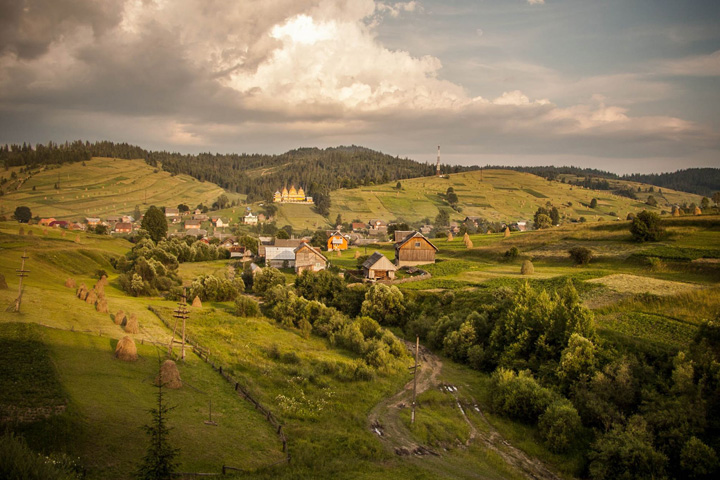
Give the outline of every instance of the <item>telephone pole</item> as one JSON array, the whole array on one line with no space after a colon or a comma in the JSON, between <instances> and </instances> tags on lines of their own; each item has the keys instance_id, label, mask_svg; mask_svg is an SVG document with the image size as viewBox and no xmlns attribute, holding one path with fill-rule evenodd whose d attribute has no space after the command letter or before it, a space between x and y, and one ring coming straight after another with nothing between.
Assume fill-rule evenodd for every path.
<instances>
[{"instance_id":1,"label":"telephone pole","mask_svg":"<svg viewBox=\"0 0 720 480\"><path fill-rule=\"evenodd\" d=\"M29 270L25 270L25 260L29 258L25 249L21 259L21 268L16 271L19 278L19 285L18 296L16 300L15 305L14 311L16 312L20 311L21 302L23 290L23 278L28 276Z\"/></svg>"},{"instance_id":2,"label":"telephone pole","mask_svg":"<svg viewBox=\"0 0 720 480\"><path fill-rule=\"evenodd\" d=\"M414 370L413 391L412 403L411 418L411 425L415 423L416 400L417 373L419 367L418 363L419 341L419 334L416 338L415 366L409 368Z\"/></svg>"}]
</instances>

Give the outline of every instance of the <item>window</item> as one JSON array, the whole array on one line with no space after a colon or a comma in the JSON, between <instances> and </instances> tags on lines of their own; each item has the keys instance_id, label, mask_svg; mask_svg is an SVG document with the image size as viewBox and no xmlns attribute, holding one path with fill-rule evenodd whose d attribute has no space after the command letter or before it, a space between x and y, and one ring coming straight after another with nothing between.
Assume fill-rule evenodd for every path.
<instances>
[{"instance_id":1,"label":"window","mask_svg":"<svg viewBox=\"0 0 720 480\"><path fill-rule=\"evenodd\" d=\"M415 247L420 247L421 243L419 242L415 242Z\"/></svg>"}]
</instances>

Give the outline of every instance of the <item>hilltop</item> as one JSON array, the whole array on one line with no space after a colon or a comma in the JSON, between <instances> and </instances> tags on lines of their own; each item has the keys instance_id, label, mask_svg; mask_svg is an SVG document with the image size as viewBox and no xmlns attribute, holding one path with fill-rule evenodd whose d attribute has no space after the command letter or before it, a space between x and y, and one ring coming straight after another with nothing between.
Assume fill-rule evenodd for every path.
<instances>
[{"instance_id":1,"label":"hilltop","mask_svg":"<svg viewBox=\"0 0 720 480\"><path fill-rule=\"evenodd\" d=\"M17 166L10 171L18 177L4 186L4 195L0 197L0 215L10 216L18 205L28 206L34 216L51 216L61 220L78 219L88 216L105 216L111 214L132 214L136 205L143 211L150 205L173 206L183 203L194 206L200 203L209 205L227 191L214 184L200 181L187 175L174 175L151 166L141 160L128 160L113 158L94 158L87 161L48 167L38 167L21 173Z\"/></svg>"}]
</instances>

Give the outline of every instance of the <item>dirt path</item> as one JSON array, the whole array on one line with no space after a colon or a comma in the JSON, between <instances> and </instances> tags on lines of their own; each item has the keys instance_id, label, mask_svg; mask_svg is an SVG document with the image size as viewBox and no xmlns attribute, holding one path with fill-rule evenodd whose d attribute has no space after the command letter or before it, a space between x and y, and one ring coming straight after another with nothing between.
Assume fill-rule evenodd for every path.
<instances>
[{"instance_id":1,"label":"dirt path","mask_svg":"<svg viewBox=\"0 0 720 480\"><path fill-rule=\"evenodd\" d=\"M479 442L484 446L492 450L527 478L541 480L559 480L558 476L551 471L539 460L531 457L509 443L487 420L475 399L471 397L473 405L463 407L459 397L457 387L439 382L442 369L442 361L422 345L419 352L420 367L417 384L417 395L437 386L453 397L465 421L470 426L470 434L467 444ZM370 430L376 434L386 446L400 456L440 456L440 453L427 446L419 444L413 440L411 432L400 419L400 412L405 408L410 408L412 400L413 381L409 381L397 394L382 401L373 408L368 417ZM479 430L466 413L465 408L472 408L480 415L484 424ZM405 342L410 351L414 350L414 344Z\"/></svg>"}]
</instances>

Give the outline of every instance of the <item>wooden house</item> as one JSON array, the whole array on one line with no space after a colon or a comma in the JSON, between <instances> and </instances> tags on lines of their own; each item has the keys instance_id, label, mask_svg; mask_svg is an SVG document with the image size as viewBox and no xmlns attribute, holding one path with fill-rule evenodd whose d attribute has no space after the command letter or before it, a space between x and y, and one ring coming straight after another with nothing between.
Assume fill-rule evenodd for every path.
<instances>
[{"instance_id":1,"label":"wooden house","mask_svg":"<svg viewBox=\"0 0 720 480\"><path fill-rule=\"evenodd\" d=\"M120 222L116 222L114 228L114 233L131 233L132 231L132 224L130 223Z\"/></svg>"},{"instance_id":2,"label":"wooden house","mask_svg":"<svg viewBox=\"0 0 720 480\"><path fill-rule=\"evenodd\" d=\"M295 271L297 275L307 270L314 272L326 269L327 268L328 260L318 249L314 248L307 243L304 242L294 250L295 256Z\"/></svg>"},{"instance_id":3,"label":"wooden house","mask_svg":"<svg viewBox=\"0 0 720 480\"><path fill-rule=\"evenodd\" d=\"M192 220L188 219L190 220L186 220L184 224L184 228L187 230L192 229L197 229L201 228L202 224L203 223L199 220Z\"/></svg>"},{"instance_id":4,"label":"wooden house","mask_svg":"<svg viewBox=\"0 0 720 480\"><path fill-rule=\"evenodd\" d=\"M331 251L348 250L348 240L340 231L336 231L328 238L327 245L327 250Z\"/></svg>"},{"instance_id":5,"label":"wooden house","mask_svg":"<svg viewBox=\"0 0 720 480\"><path fill-rule=\"evenodd\" d=\"M367 224L360 222L353 222L351 225L352 231L356 232L361 231L367 229Z\"/></svg>"},{"instance_id":6,"label":"wooden house","mask_svg":"<svg viewBox=\"0 0 720 480\"><path fill-rule=\"evenodd\" d=\"M376 250L362 265L363 274L366 279L375 280L394 279L397 268L389 259Z\"/></svg>"},{"instance_id":7,"label":"wooden house","mask_svg":"<svg viewBox=\"0 0 720 480\"><path fill-rule=\"evenodd\" d=\"M395 243L395 262L398 267L407 266L412 266L435 263L435 258L438 248L431 243L425 236L418 232L413 232L404 239Z\"/></svg>"},{"instance_id":8,"label":"wooden house","mask_svg":"<svg viewBox=\"0 0 720 480\"><path fill-rule=\"evenodd\" d=\"M301 245L304 241L300 239L279 239L275 238L272 245L265 245L265 251L266 265L274 268L295 267L295 249Z\"/></svg>"},{"instance_id":9,"label":"wooden house","mask_svg":"<svg viewBox=\"0 0 720 480\"><path fill-rule=\"evenodd\" d=\"M394 242L399 242L401 241L405 238L412 233L414 233L414 231L407 231L398 230L394 231Z\"/></svg>"}]
</instances>

